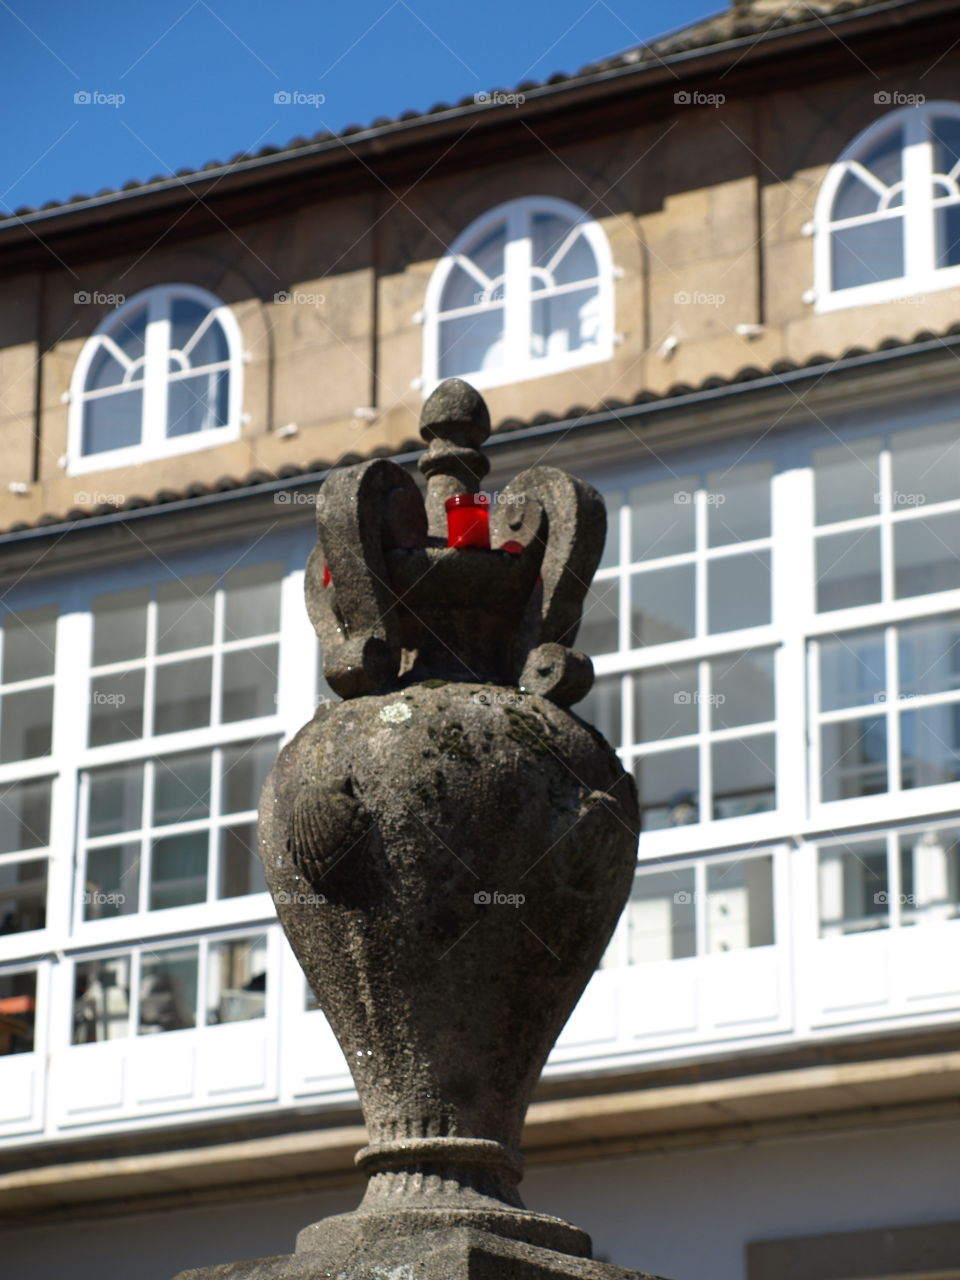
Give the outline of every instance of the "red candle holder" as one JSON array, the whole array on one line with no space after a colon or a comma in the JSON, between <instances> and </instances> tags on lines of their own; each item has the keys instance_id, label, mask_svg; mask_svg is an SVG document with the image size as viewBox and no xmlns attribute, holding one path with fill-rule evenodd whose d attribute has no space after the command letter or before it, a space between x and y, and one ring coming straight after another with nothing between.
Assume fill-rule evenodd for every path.
<instances>
[{"instance_id":1,"label":"red candle holder","mask_svg":"<svg viewBox=\"0 0 960 1280\"><path fill-rule=\"evenodd\" d=\"M489 497L485 493L455 495L446 499L445 506L447 514L448 530L447 546L455 548L477 547L490 549L489 520Z\"/></svg>"}]
</instances>

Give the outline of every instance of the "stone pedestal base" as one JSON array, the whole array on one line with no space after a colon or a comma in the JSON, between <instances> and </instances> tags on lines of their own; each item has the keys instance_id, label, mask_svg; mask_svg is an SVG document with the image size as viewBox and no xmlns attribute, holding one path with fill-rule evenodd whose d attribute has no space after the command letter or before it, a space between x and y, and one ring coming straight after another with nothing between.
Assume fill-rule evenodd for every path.
<instances>
[{"instance_id":1,"label":"stone pedestal base","mask_svg":"<svg viewBox=\"0 0 960 1280\"><path fill-rule=\"evenodd\" d=\"M556 1251L470 1227L458 1227L403 1236L370 1234L361 1243L349 1229L338 1248L331 1237L330 1249L220 1265L182 1273L176 1280L566 1280L657 1280L642 1273Z\"/></svg>"}]
</instances>

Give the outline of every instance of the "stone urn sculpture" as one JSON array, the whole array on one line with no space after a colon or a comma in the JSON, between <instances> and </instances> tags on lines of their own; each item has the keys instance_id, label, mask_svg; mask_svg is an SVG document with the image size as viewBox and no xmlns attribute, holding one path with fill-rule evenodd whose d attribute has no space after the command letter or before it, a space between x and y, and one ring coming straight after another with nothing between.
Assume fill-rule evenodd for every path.
<instances>
[{"instance_id":1,"label":"stone urn sculpture","mask_svg":"<svg viewBox=\"0 0 960 1280\"><path fill-rule=\"evenodd\" d=\"M584 597L602 552L606 521L602 499L590 486L548 466L524 471L486 507L477 492L489 465L480 448L490 431L486 405L470 385L450 379L429 397L422 416L427 501L407 470L381 458L330 475L317 497L318 542L307 566L306 605L323 647L326 679L343 701L326 703L281 753L263 789L260 808L260 852L281 923L347 1059L363 1106L370 1142L356 1157L369 1182L359 1209L305 1227L293 1255L186 1273L191 1277L432 1280L635 1276L591 1259L590 1237L571 1224L526 1209L518 1194L524 1114L547 1056L607 946L631 887L639 823L635 786L602 736L569 710L592 685L592 664L573 648ZM461 537L448 537L449 510L467 517Z\"/></svg>"}]
</instances>

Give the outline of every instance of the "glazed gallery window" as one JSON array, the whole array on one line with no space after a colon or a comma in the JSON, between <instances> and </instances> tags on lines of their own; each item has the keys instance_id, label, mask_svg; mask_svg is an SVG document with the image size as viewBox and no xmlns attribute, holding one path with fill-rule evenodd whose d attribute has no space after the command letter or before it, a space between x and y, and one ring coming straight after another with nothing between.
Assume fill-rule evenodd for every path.
<instances>
[{"instance_id":1,"label":"glazed gallery window","mask_svg":"<svg viewBox=\"0 0 960 1280\"><path fill-rule=\"evenodd\" d=\"M268 738L88 770L82 778L80 804L80 865L84 867L77 918L87 921L176 907L266 891L256 845L256 803L264 780L280 744L276 738Z\"/></svg>"},{"instance_id":2,"label":"glazed gallery window","mask_svg":"<svg viewBox=\"0 0 960 1280\"><path fill-rule=\"evenodd\" d=\"M927 924L960 918L960 829L954 824L886 832L860 839L824 843L818 851L819 936L823 937Z\"/></svg>"},{"instance_id":3,"label":"glazed gallery window","mask_svg":"<svg viewBox=\"0 0 960 1280\"><path fill-rule=\"evenodd\" d=\"M211 574L172 578L153 587L137 587L98 595L93 602L93 632L88 745L95 747L259 718L275 712L279 660L280 594L283 566L275 563L232 569L222 576Z\"/></svg>"},{"instance_id":4,"label":"glazed gallery window","mask_svg":"<svg viewBox=\"0 0 960 1280\"><path fill-rule=\"evenodd\" d=\"M153 288L132 298L106 318L83 348L72 380L70 396L69 460L72 474L119 465L126 465L219 443L238 435L241 400L242 365L240 332L232 313L216 297L190 285Z\"/></svg>"},{"instance_id":5,"label":"glazed gallery window","mask_svg":"<svg viewBox=\"0 0 960 1280\"><path fill-rule=\"evenodd\" d=\"M455 241L437 267L428 286L424 312L424 390L427 394L441 380L452 376L465 377L481 388L548 374L610 358L613 346L613 270L607 238L597 224L573 204L550 198L523 198L503 204L474 222Z\"/></svg>"},{"instance_id":6,"label":"glazed gallery window","mask_svg":"<svg viewBox=\"0 0 960 1280\"><path fill-rule=\"evenodd\" d=\"M775 943L773 857L768 854L680 863L663 869L638 868L622 927L604 962L606 968L621 962L630 965L673 960L770 945Z\"/></svg>"},{"instance_id":7,"label":"glazed gallery window","mask_svg":"<svg viewBox=\"0 0 960 1280\"><path fill-rule=\"evenodd\" d=\"M38 1015L37 1000L37 973L35 968L0 973L0 1057L10 1055L33 1052L35 1046L35 1030Z\"/></svg>"},{"instance_id":8,"label":"glazed gallery window","mask_svg":"<svg viewBox=\"0 0 960 1280\"><path fill-rule=\"evenodd\" d=\"M880 119L856 138L830 170L819 196L814 220L816 293L818 311L921 293L957 284L960 274L960 103L935 102L902 108Z\"/></svg>"},{"instance_id":9,"label":"glazed gallery window","mask_svg":"<svg viewBox=\"0 0 960 1280\"><path fill-rule=\"evenodd\" d=\"M265 934L251 934L222 940L206 939L113 953L74 962L73 1043L77 1045L203 1027L264 1017L267 997L268 941Z\"/></svg>"}]
</instances>

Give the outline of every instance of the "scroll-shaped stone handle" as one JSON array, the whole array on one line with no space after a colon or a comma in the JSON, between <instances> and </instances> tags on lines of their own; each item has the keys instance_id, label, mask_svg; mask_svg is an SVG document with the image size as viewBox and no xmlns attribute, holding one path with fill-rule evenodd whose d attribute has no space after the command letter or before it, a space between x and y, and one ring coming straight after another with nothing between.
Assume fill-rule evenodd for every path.
<instances>
[{"instance_id":1,"label":"scroll-shaped stone handle","mask_svg":"<svg viewBox=\"0 0 960 1280\"><path fill-rule=\"evenodd\" d=\"M378 459L330 476L319 492L317 508L318 543L308 559L305 590L308 614L318 635L324 655L324 678L343 699L384 692L395 686L401 664L402 642L398 602L387 577L386 553L396 547L424 547L428 534L423 498L413 478L402 467L388 460ZM329 570L329 584L324 586L325 568Z\"/></svg>"},{"instance_id":2,"label":"scroll-shaped stone handle","mask_svg":"<svg viewBox=\"0 0 960 1280\"><path fill-rule=\"evenodd\" d=\"M606 533L606 509L600 494L590 485L554 468L539 465L520 474L503 490L492 519L492 541L495 546L512 539L526 546L537 539L543 543L542 594L538 599L539 619L531 619L531 648L520 678L521 686L563 706L570 706L586 695L593 683L593 668L590 658L572 648L582 617L583 602L603 552Z\"/></svg>"}]
</instances>

